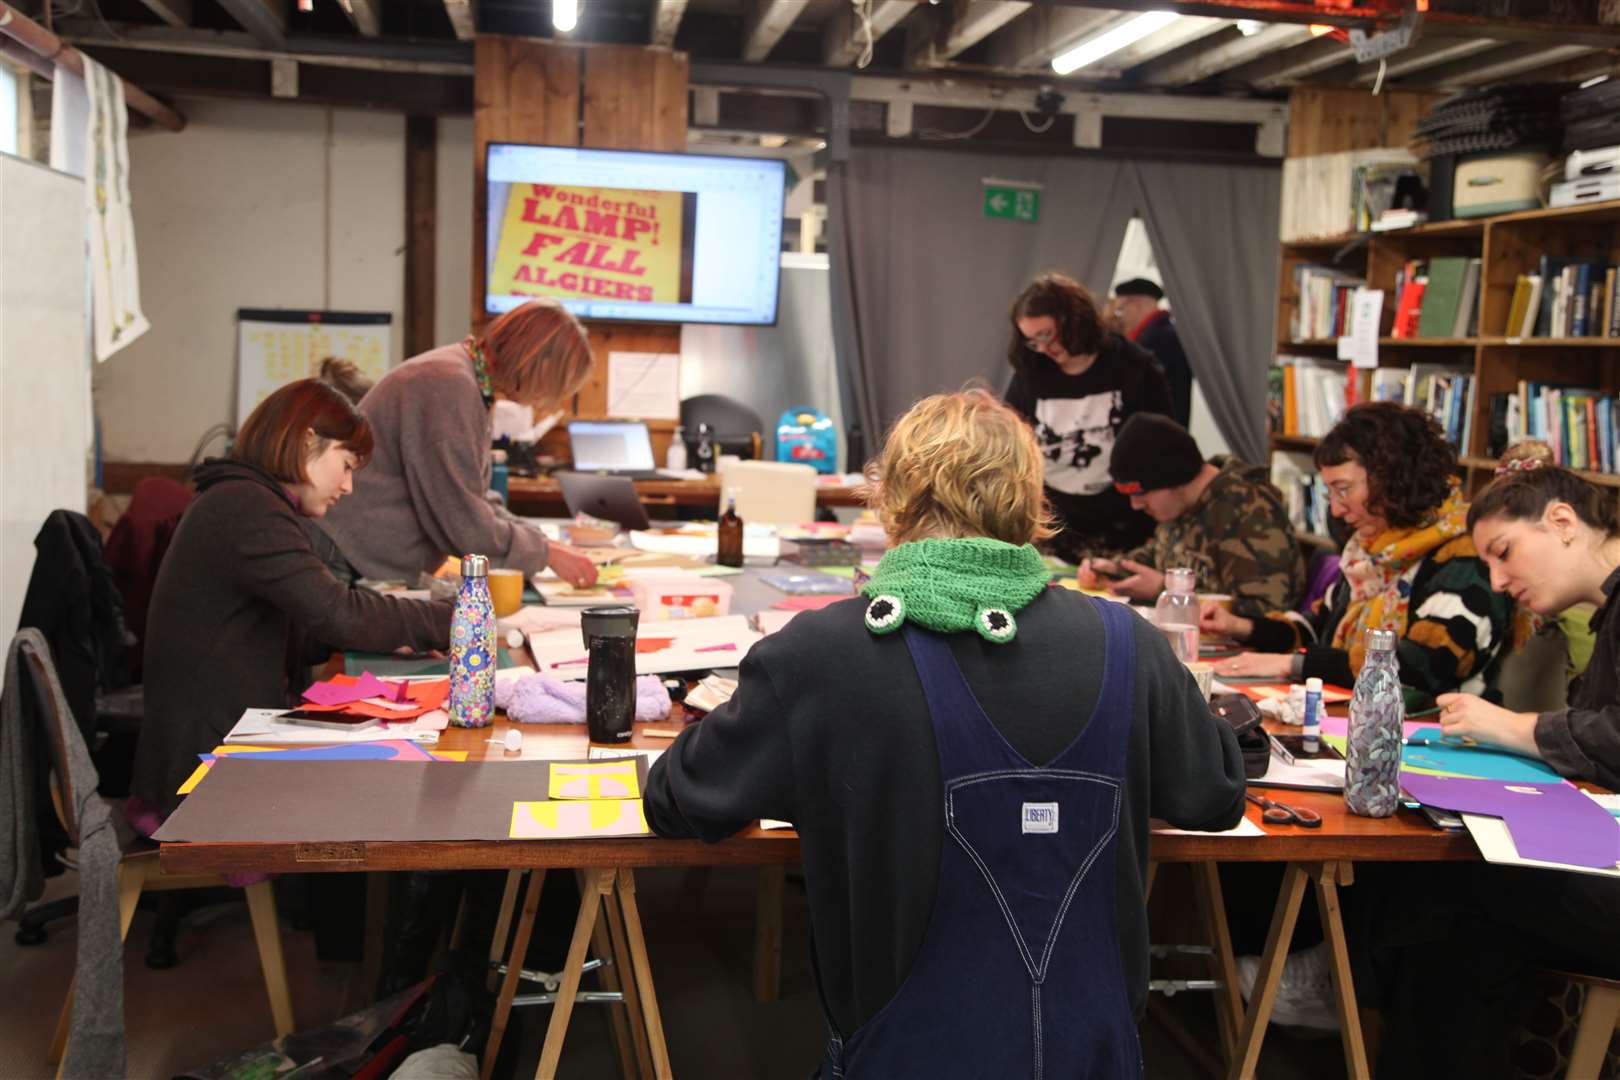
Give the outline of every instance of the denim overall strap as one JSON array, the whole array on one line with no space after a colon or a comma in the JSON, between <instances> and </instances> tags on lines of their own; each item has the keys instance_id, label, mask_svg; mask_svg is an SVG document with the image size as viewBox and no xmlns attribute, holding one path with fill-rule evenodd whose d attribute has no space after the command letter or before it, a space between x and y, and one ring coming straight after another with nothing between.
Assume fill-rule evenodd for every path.
<instances>
[{"instance_id":1,"label":"denim overall strap","mask_svg":"<svg viewBox=\"0 0 1620 1080\"><path fill-rule=\"evenodd\" d=\"M943 637L908 625L902 631L925 691L939 755L944 792L944 827L934 908L923 944L900 991L871 1021L846 1038L834 1037L821 1075L856 1080L902 1077L1138 1077L1142 1062L1120 962L1115 889L1116 832L1134 700L1134 614L1121 605L1094 600L1105 633L1104 680L1097 704L1081 733L1052 762L1036 767L1021 756L985 716Z\"/></svg>"}]
</instances>

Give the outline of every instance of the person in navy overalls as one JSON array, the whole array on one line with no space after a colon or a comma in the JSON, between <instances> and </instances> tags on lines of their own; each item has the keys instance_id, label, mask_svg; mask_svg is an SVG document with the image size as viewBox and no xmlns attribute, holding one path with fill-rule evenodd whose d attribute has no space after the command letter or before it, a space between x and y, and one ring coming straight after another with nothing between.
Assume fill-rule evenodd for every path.
<instances>
[{"instance_id":1,"label":"person in navy overalls","mask_svg":"<svg viewBox=\"0 0 1620 1080\"><path fill-rule=\"evenodd\" d=\"M801 615L748 652L734 698L681 735L651 770L645 803L649 822L660 835L724 839L763 816L791 820L799 830L814 937L813 958L829 1030L819 1078L1136 1078L1142 1069L1136 1026L1147 984L1145 881L1148 819L1160 816L1183 828L1230 828L1243 813L1242 762L1228 726L1212 718L1193 680L1157 631L1122 604L1049 587L1052 572L1031 542L1052 534L1041 498L1041 459L1029 429L1017 414L981 391L924 399L897 423L878 462L874 503L894 544L857 598Z\"/></svg>"}]
</instances>

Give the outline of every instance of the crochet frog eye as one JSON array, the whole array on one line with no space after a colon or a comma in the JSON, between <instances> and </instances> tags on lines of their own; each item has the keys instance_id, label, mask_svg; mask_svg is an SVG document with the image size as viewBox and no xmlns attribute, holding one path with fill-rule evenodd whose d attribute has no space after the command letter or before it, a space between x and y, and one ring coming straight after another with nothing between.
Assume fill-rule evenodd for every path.
<instances>
[{"instance_id":1,"label":"crochet frog eye","mask_svg":"<svg viewBox=\"0 0 1620 1080\"><path fill-rule=\"evenodd\" d=\"M998 608L986 608L979 611L975 620L975 628L982 637L994 643L1001 643L1012 639L1016 633L1016 622L1011 612Z\"/></svg>"},{"instance_id":2,"label":"crochet frog eye","mask_svg":"<svg viewBox=\"0 0 1620 1080\"><path fill-rule=\"evenodd\" d=\"M904 607L900 597L888 593L876 597L870 602L865 614L865 624L871 633L880 634L891 632L902 624L904 617Z\"/></svg>"}]
</instances>

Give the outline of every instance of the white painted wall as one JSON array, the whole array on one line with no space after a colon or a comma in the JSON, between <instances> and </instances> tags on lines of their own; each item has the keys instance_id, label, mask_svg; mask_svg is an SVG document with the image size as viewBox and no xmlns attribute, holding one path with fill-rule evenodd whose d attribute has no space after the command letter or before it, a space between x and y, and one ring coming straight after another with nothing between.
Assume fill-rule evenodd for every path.
<instances>
[{"instance_id":1,"label":"white painted wall","mask_svg":"<svg viewBox=\"0 0 1620 1080\"><path fill-rule=\"evenodd\" d=\"M174 462L187 460L204 429L231 416L234 401L237 309L244 307L384 311L394 314L394 361L400 359L404 253L404 117L394 114L196 98L180 103L189 125L179 134L160 129L130 133L131 183L144 302L152 331L96 369L94 381L106 460Z\"/></svg>"},{"instance_id":2,"label":"white painted wall","mask_svg":"<svg viewBox=\"0 0 1620 1080\"><path fill-rule=\"evenodd\" d=\"M7 643L15 630L35 557L33 542L46 516L55 509L85 511L87 462L90 436L83 181L28 161L0 154L0 321L0 636Z\"/></svg>"}]
</instances>

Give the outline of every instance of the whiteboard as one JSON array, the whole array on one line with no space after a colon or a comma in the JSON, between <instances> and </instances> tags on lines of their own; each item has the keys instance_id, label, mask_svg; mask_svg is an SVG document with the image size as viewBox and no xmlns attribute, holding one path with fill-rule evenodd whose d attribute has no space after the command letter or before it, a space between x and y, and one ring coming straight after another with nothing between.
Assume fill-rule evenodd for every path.
<instances>
[{"instance_id":1,"label":"whiteboard","mask_svg":"<svg viewBox=\"0 0 1620 1080\"><path fill-rule=\"evenodd\" d=\"M87 338L87 280L83 181L16 157L0 154L0 333L0 631L8 642L15 630L34 561L33 541L48 513L58 508L85 512L90 424L89 418L90 366Z\"/></svg>"},{"instance_id":2,"label":"whiteboard","mask_svg":"<svg viewBox=\"0 0 1620 1080\"><path fill-rule=\"evenodd\" d=\"M243 309L238 311L238 389L235 422L239 427L253 409L271 393L290 381L317 376L322 360L330 355L352 361L373 383L386 373L390 352L391 315L384 313L325 312L274 309Z\"/></svg>"}]
</instances>

